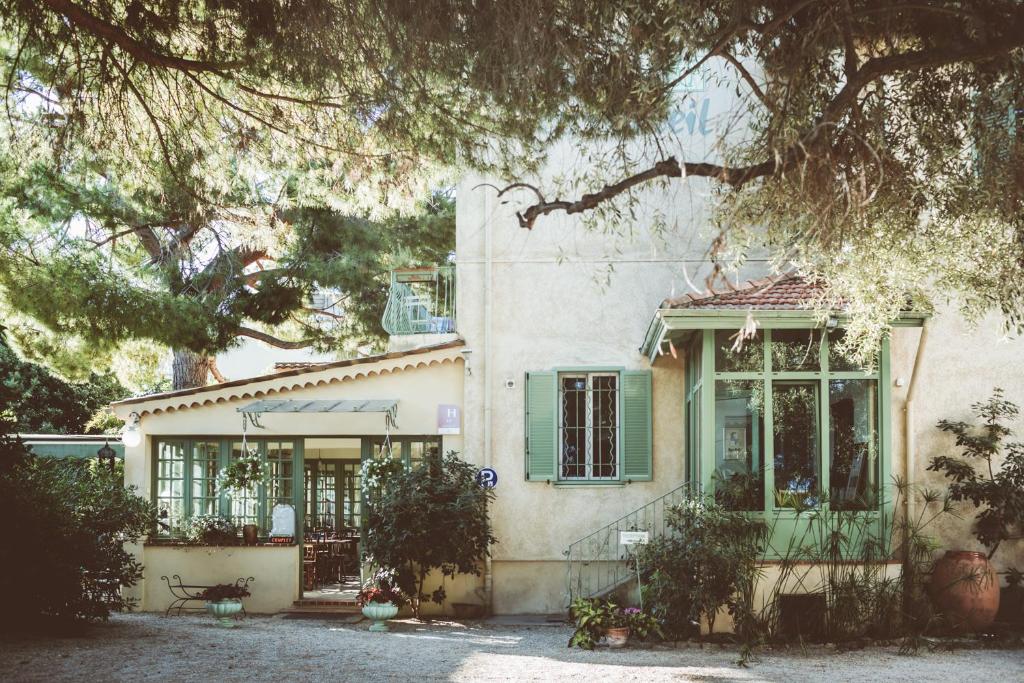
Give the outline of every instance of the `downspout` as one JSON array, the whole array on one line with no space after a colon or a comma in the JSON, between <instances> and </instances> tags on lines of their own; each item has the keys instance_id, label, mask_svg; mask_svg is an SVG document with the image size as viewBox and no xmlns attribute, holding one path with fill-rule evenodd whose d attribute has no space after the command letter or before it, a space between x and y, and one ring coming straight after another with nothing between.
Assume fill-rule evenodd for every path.
<instances>
[{"instance_id":1,"label":"downspout","mask_svg":"<svg viewBox=\"0 0 1024 683\"><path fill-rule=\"evenodd\" d=\"M484 260L484 345L483 353L484 410L484 448L483 459L484 467L492 467L492 379L491 356L492 320L492 299L493 295L492 276L492 248L491 223L493 207L490 193L485 193ZM484 579L485 607L488 614L493 613L493 581L491 557L489 553L485 556Z\"/></svg>"},{"instance_id":2,"label":"downspout","mask_svg":"<svg viewBox=\"0 0 1024 683\"><path fill-rule=\"evenodd\" d=\"M916 441L914 427L914 403L916 396L919 376L923 362L928 337L930 320L925 319L919 338L915 360L904 406L905 454L905 465L904 480L909 485L912 477L916 470ZM909 489L904 502L908 520L913 520L913 497Z\"/></svg>"}]
</instances>

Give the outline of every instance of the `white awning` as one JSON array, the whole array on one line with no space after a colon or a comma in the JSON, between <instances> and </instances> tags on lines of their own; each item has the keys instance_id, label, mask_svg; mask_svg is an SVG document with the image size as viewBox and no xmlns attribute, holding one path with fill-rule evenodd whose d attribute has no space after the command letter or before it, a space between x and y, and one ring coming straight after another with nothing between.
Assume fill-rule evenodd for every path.
<instances>
[{"instance_id":1,"label":"white awning","mask_svg":"<svg viewBox=\"0 0 1024 683\"><path fill-rule=\"evenodd\" d=\"M252 414L257 413L386 413L395 416L398 400L388 399L360 400L355 399L344 400L260 400L246 406L236 409L240 412Z\"/></svg>"}]
</instances>

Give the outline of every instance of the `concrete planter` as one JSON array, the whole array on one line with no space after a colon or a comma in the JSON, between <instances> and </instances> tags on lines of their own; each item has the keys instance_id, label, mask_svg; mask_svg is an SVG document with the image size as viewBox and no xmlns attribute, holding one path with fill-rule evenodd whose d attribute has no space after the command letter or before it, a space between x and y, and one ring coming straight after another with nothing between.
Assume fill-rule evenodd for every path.
<instances>
[{"instance_id":1,"label":"concrete planter","mask_svg":"<svg viewBox=\"0 0 1024 683\"><path fill-rule=\"evenodd\" d=\"M365 617L374 621L368 630L376 632L385 632L389 630L386 620L394 618L398 612L398 607L391 603L369 603L362 607L362 612Z\"/></svg>"},{"instance_id":2,"label":"concrete planter","mask_svg":"<svg viewBox=\"0 0 1024 683\"><path fill-rule=\"evenodd\" d=\"M234 627L233 617L241 611L242 607L241 601L237 599L229 599L215 602L207 602L206 605L207 610L218 622L221 627L228 628Z\"/></svg>"}]
</instances>

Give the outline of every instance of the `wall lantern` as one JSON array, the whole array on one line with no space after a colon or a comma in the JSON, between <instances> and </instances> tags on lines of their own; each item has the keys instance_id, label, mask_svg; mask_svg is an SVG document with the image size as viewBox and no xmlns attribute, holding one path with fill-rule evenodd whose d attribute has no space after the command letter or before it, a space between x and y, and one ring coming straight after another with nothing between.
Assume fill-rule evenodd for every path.
<instances>
[{"instance_id":1,"label":"wall lantern","mask_svg":"<svg viewBox=\"0 0 1024 683\"><path fill-rule=\"evenodd\" d=\"M115 472L116 452L109 444L109 442L105 442L103 446L97 451L97 456L100 462L106 464L109 468L111 472Z\"/></svg>"},{"instance_id":2,"label":"wall lantern","mask_svg":"<svg viewBox=\"0 0 1024 683\"><path fill-rule=\"evenodd\" d=\"M142 440L142 435L140 425L140 415L136 412L132 412L129 417L121 436L122 443L128 448L133 448L139 445Z\"/></svg>"}]
</instances>

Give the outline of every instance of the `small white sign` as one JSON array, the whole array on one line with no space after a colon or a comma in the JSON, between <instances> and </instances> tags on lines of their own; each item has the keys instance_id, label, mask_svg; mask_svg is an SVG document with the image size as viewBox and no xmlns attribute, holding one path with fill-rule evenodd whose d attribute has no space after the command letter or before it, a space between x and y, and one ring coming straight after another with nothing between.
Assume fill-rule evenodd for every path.
<instances>
[{"instance_id":1,"label":"small white sign","mask_svg":"<svg viewBox=\"0 0 1024 683\"><path fill-rule=\"evenodd\" d=\"M622 545L647 544L649 541L649 532L645 531L619 531L619 543Z\"/></svg>"},{"instance_id":2,"label":"small white sign","mask_svg":"<svg viewBox=\"0 0 1024 683\"><path fill-rule=\"evenodd\" d=\"M459 405L443 404L439 404L437 416L437 433L441 435L459 435L461 432L461 415Z\"/></svg>"},{"instance_id":3,"label":"small white sign","mask_svg":"<svg viewBox=\"0 0 1024 683\"><path fill-rule=\"evenodd\" d=\"M295 511L293 506L286 504L279 504L274 506L272 513L272 525L271 536L277 536L286 537L295 535Z\"/></svg>"}]
</instances>

